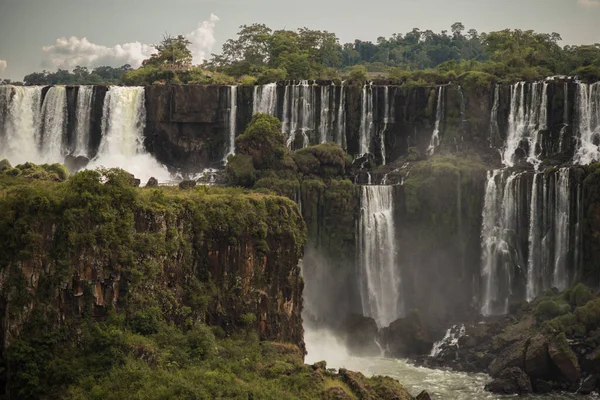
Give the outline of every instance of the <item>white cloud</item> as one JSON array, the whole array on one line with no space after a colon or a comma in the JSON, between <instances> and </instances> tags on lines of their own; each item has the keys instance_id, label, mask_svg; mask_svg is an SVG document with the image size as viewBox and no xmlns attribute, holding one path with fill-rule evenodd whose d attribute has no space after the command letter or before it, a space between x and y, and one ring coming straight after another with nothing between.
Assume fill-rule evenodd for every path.
<instances>
[{"instance_id":1,"label":"white cloud","mask_svg":"<svg viewBox=\"0 0 600 400\"><path fill-rule=\"evenodd\" d=\"M7 69L8 65L7 61L3 60L0 60L0 73L2 73Z\"/></svg>"},{"instance_id":2,"label":"white cloud","mask_svg":"<svg viewBox=\"0 0 600 400\"><path fill-rule=\"evenodd\" d=\"M577 0L578 4L582 5L586 7L591 7L600 6L600 0Z\"/></svg>"},{"instance_id":3,"label":"white cloud","mask_svg":"<svg viewBox=\"0 0 600 400\"><path fill-rule=\"evenodd\" d=\"M154 46L137 42L128 43L109 47L92 43L86 38L73 37L59 37L53 45L42 47L45 54L43 66L52 70L59 68L64 69L72 69L78 65L92 68L106 65L114 67L129 64L135 68L139 67L144 59L148 59L154 51ZM192 43L190 47L193 57L193 62L198 64L208 57L216 41L214 34L214 29L219 18L212 13L210 20L199 23L197 29L185 35Z\"/></svg>"}]
</instances>

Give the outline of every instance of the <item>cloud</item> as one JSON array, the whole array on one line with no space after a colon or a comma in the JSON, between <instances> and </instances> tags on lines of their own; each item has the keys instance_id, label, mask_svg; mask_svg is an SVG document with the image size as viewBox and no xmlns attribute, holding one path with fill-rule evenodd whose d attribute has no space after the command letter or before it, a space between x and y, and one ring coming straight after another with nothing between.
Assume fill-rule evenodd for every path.
<instances>
[{"instance_id":1,"label":"cloud","mask_svg":"<svg viewBox=\"0 0 600 400\"><path fill-rule=\"evenodd\" d=\"M8 65L7 61L3 60L0 60L0 73L2 73L7 69Z\"/></svg>"},{"instance_id":2,"label":"cloud","mask_svg":"<svg viewBox=\"0 0 600 400\"><path fill-rule=\"evenodd\" d=\"M600 0L577 0L578 4L579 4L585 7L596 7L600 6Z\"/></svg>"},{"instance_id":3,"label":"cloud","mask_svg":"<svg viewBox=\"0 0 600 400\"><path fill-rule=\"evenodd\" d=\"M139 67L143 60L147 59L154 51L154 46L137 42L133 42L109 47L92 43L86 38L73 37L59 37L53 45L42 47L45 54L42 64L45 68L54 69L72 69L78 65L92 68L100 66L118 66L129 64L135 68ZM195 30L185 35L192 43L190 47L193 57L193 62L198 64L208 57L216 41L214 34L214 29L219 18L212 13L210 20L201 22Z\"/></svg>"}]
</instances>

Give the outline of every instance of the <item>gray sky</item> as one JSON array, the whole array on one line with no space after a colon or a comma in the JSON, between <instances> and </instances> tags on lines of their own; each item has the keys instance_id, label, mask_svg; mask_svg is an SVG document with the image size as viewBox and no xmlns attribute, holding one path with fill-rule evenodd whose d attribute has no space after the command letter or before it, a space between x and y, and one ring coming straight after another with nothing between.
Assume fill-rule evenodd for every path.
<instances>
[{"instance_id":1,"label":"gray sky","mask_svg":"<svg viewBox=\"0 0 600 400\"><path fill-rule=\"evenodd\" d=\"M0 0L0 77L20 80L25 74L43 69L54 70L59 66L67 68L79 64L87 64L91 67L101 64L123 65L127 61L134 65L146 57L151 50L147 45L159 41L164 33L193 35L195 61L214 52L220 52L222 43L236 34L240 25L261 22L275 29L304 27L327 30L336 33L343 43L358 39L375 41L377 37L407 32L416 27L438 32L458 21L481 32L510 28L533 29L540 32L559 32L564 40L562 44L587 44L600 42L600 0L370 0L366 1L336 0L59 0ZM211 14L218 16L219 20L211 20ZM60 37L68 38L57 43Z\"/></svg>"}]
</instances>

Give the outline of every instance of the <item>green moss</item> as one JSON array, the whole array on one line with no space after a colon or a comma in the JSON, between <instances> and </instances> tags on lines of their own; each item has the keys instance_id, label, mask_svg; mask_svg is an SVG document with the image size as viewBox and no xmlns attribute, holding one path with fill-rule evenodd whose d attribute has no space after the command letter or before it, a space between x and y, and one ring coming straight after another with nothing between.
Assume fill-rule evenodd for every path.
<instances>
[{"instance_id":1,"label":"green moss","mask_svg":"<svg viewBox=\"0 0 600 400\"><path fill-rule=\"evenodd\" d=\"M569 291L569 303L574 307L578 307L586 305L588 302L594 298L592 291L586 285L580 283L580 284L576 285L573 289Z\"/></svg>"},{"instance_id":2,"label":"green moss","mask_svg":"<svg viewBox=\"0 0 600 400\"><path fill-rule=\"evenodd\" d=\"M549 320L553 319L558 316L562 315L561 307L555 301L551 300L544 300L539 303L535 309L535 315L538 322L539 323Z\"/></svg>"},{"instance_id":3,"label":"green moss","mask_svg":"<svg viewBox=\"0 0 600 400\"><path fill-rule=\"evenodd\" d=\"M253 160L250 155L238 154L229 158L226 168L226 174L229 182L235 185L245 187L251 187L255 184L257 171L254 167Z\"/></svg>"}]
</instances>

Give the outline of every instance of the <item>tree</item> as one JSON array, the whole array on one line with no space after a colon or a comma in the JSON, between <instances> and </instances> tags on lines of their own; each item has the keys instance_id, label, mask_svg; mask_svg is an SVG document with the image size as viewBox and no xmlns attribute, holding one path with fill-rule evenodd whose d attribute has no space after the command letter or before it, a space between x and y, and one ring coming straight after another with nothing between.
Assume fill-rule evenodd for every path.
<instances>
[{"instance_id":1,"label":"tree","mask_svg":"<svg viewBox=\"0 0 600 400\"><path fill-rule=\"evenodd\" d=\"M460 22L455 22L457 23L452 24L451 29L454 37L462 36L462 32L465 30L465 26Z\"/></svg>"},{"instance_id":2,"label":"tree","mask_svg":"<svg viewBox=\"0 0 600 400\"><path fill-rule=\"evenodd\" d=\"M154 46L157 52L158 53L152 54L151 58L143 61L143 66L155 66L177 68L187 68L191 66L192 62L192 54L188 47L192 43L184 36L179 34L176 38L166 34L160 44Z\"/></svg>"}]
</instances>

